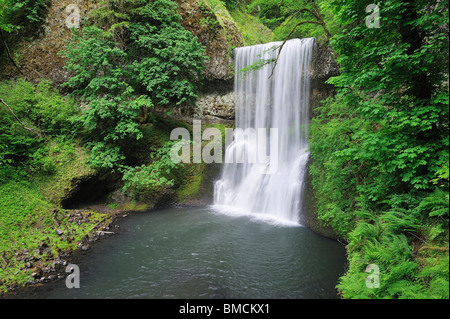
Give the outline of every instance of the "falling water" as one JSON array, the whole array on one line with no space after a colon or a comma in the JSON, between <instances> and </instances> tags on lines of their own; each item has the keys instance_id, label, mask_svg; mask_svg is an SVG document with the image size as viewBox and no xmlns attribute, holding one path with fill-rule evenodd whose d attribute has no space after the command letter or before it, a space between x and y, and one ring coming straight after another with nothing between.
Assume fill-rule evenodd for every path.
<instances>
[{"instance_id":1,"label":"falling water","mask_svg":"<svg viewBox=\"0 0 450 319\"><path fill-rule=\"evenodd\" d=\"M278 58L275 69L272 62L255 71L245 72L243 76L239 71L261 60L266 61L277 57L279 46L283 43L277 42L235 49L235 100L236 128L244 129L254 129L259 143L255 145L255 139L236 136L234 140L226 149L225 160L220 178L215 184L214 194L216 207L222 211L243 213L288 223L298 223L302 196L302 185L306 172L308 157L308 145L307 140L309 116L309 101L311 60L315 41L313 38L289 40L285 43ZM263 153L271 156L260 156L257 147L265 146ZM237 160L242 158L243 153L247 159L242 163ZM261 128L265 129L265 136L259 133ZM262 167L271 167L265 171ZM256 161L250 160L257 157Z\"/></svg>"}]
</instances>

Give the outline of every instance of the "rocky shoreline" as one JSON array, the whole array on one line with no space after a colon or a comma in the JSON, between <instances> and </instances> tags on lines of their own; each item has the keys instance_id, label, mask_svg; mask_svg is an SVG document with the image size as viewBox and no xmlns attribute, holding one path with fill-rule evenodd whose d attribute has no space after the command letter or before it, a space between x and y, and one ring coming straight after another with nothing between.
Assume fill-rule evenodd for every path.
<instances>
[{"instance_id":1,"label":"rocky shoreline","mask_svg":"<svg viewBox=\"0 0 450 319\"><path fill-rule=\"evenodd\" d=\"M210 204L211 198L203 191L203 196L180 203L165 203L168 205L142 205L142 208L126 209L124 205L113 208L105 202L76 209L65 210L67 219L65 224L59 223L57 216L60 212L55 208L54 215L54 232L68 243L75 243L77 248L60 251L56 254L52 254L52 247L44 240L33 250L22 249L7 257L2 253L0 261L3 265L7 265L12 258L14 263L22 263L23 267L18 272L31 273L31 277L23 286L18 284L6 285L8 292L0 292L0 299L8 299L39 298L39 289L50 283L67 278L66 267L72 263L76 264L81 258L85 257L87 252L97 242L121 232L120 222L125 218L139 212L150 212L156 209L162 209L170 207L192 207ZM304 202L302 223L316 233L334 240L339 240L331 229L323 227L318 221L310 202L312 198ZM71 225L92 224L92 228L78 241L74 242L70 230ZM99 221L93 220L95 212L105 216ZM311 185L307 184L307 197L311 196ZM211 187L209 178L205 184Z\"/></svg>"},{"instance_id":2,"label":"rocky shoreline","mask_svg":"<svg viewBox=\"0 0 450 319\"><path fill-rule=\"evenodd\" d=\"M90 250L96 242L106 239L121 232L120 222L126 218L140 211L141 210L125 210L110 208L107 204L103 203L82 209L67 210L69 222L79 224L89 222L90 212L97 212L112 217L94 225L89 234L85 235L81 241L77 242L77 248L72 250L61 251L57 256L47 257L52 249L43 241L35 250L39 257L31 256L30 251L25 249L14 254L15 260L24 262L24 266L23 271L32 270L31 278L24 286L16 284L7 285L8 292L0 292L0 299L12 299L39 298L38 294L38 290L48 284L66 278L70 274L66 272L66 267L72 263L77 264L77 261L84 257L86 252ZM70 233L63 227L55 228L55 232L60 232L59 236L64 236L70 241ZM202 202L198 202L173 205L169 207L190 207L196 206ZM163 209L168 207L157 207L146 209L145 212L150 212L154 209Z\"/></svg>"},{"instance_id":3,"label":"rocky shoreline","mask_svg":"<svg viewBox=\"0 0 450 319\"><path fill-rule=\"evenodd\" d=\"M103 213L110 218L105 218L94 224L92 228L80 241L76 242L76 249L68 249L63 251L59 251L57 255L52 254L52 248L44 239L33 252L28 249L25 249L15 252L13 257L16 262L23 263L22 271L27 272L31 271L31 278L24 286L16 284L6 285L8 291L4 292L0 291L0 299L10 299L21 298L28 295L34 289L42 286L47 283L67 277L66 268L70 263L76 261L80 254L90 249L95 242L109 237L117 233L120 227L117 222L133 212L128 212L109 209L106 205L102 205L102 207L95 212ZM91 213L94 209L76 209L67 211L68 222L80 225L82 223L90 223ZM67 225L57 225L61 226L55 229L56 235L63 237L69 244L74 239ZM1 256L4 264L9 264L4 255Z\"/></svg>"}]
</instances>

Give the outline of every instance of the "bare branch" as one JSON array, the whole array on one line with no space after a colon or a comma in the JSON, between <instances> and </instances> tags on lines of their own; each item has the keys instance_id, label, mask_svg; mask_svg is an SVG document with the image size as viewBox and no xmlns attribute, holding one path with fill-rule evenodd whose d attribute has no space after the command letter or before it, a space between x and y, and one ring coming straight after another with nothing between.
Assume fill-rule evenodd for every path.
<instances>
[{"instance_id":1,"label":"bare branch","mask_svg":"<svg viewBox=\"0 0 450 319\"><path fill-rule=\"evenodd\" d=\"M17 64L15 62L11 54L8 46L4 38L2 30L0 28L0 35L1 39L6 51L7 55L13 64L22 75L24 75L24 74Z\"/></svg>"},{"instance_id":2,"label":"bare branch","mask_svg":"<svg viewBox=\"0 0 450 319\"><path fill-rule=\"evenodd\" d=\"M273 66L271 74L269 77L270 79L273 75L273 73L276 66L283 47L287 41L294 32L298 26L309 23L312 24L316 24L321 25L321 23L316 21L303 21L295 25L294 27L286 38L280 46L278 52L277 56L274 62L274 66Z\"/></svg>"},{"instance_id":3,"label":"bare branch","mask_svg":"<svg viewBox=\"0 0 450 319\"><path fill-rule=\"evenodd\" d=\"M270 79L273 75L273 73L276 66L282 49L284 45L298 27L303 24L314 24L322 26L327 38L327 43L331 38L331 34L327 28L323 18L317 5L314 0L310 0L313 6L314 12L306 8L303 8L294 13L285 24L286 25L292 20L294 16L302 12L308 12L319 21L308 20L310 21L304 21L297 23L283 42L278 51L277 58L275 59L271 74L269 77Z\"/></svg>"},{"instance_id":4,"label":"bare branch","mask_svg":"<svg viewBox=\"0 0 450 319\"><path fill-rule=\"evenodd\" d=\"M41 130L36 128L30 127L23 123L17 116L8 104L1 98L0 97L0 102L4 104L9 110L16 120L21 124L23 128L34 133L35 134L39 137L42 137L41 132L45 132Z\"/></svg>"},{"instance_id":5,"label":"bare branch","mask_svg":"<svg viewBox=\"0 0 450 319\"><path fill-rule=\"evenodd\" d=\"M285 27L293 18L295 16L300 13L305 12L307 12L311 14L315 19L320 20L318 16L313 12L310 10L306 8L303 8L299 10L292 14L290 18L284 24Z\"/></svg>"}]
</instances>

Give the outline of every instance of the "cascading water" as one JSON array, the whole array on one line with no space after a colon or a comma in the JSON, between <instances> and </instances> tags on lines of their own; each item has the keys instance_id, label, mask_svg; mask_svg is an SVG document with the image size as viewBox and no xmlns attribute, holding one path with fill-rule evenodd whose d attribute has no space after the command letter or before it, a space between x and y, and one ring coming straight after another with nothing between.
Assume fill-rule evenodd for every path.
<instances>
[{"instance_id":1,"label":"cascading water","mask_svg":"<svg viewBox=\"0 0 450 319\"><path fill-rule=\"evenodd\" d=\"M220 178L214 185L215 207L223 211L232 211L294 223L298 223L302 196L302 186L309 156L307 152L308 146L307 139L309 116L310 73L313 49L316 41L312 38L288 40L280 53L275 69L272 62L255 71L251 71L244 76L239 75L240 70L263 59L276 59L281 41L235 49L235 102L236 128L244 130L253 129L261 143L255 144L255 139L238 137L235 129L235 140L226 148L225 159ZM271 162L256 149L265 144L266 154L270 153ZM265 129L266 136L259 135L260 129ZM236 159L241 158L245 154L247 160L240 162ZM277 139L270 140L272 132ZM265 171L260 167L271 167ZM257 157L256 161L248 160ZM272 163L275 158L277 163Z\"/></svg>"}]
</instances>

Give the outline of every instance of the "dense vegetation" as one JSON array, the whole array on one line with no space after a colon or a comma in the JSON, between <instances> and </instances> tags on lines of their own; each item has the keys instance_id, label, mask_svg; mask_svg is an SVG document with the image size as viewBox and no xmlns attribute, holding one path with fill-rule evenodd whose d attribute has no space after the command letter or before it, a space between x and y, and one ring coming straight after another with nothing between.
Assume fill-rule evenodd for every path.
<instances>
[{"instance_id":1,"label":"dense vegetation","mask_svg":"<svg viewBox=\"0 0 450 319\"><path fill-rule=\"evenodd\" d=\"M338 57L341 75L330 80L337 88L337 97L324 102L312 124L311 149L313 161L311 172L318 199L318 213L321 219L338 231L348 242L349 272L340 280L339 290L346 298L449 298L448 226L449 196L448 176L449 172L448 107L448 26L448 1L388 1L380 5L381 28L368 28L364 23L366 15L365 8L371 1L335 1L330 2L336 18L344 30L332 38L332 46ZM367 275L364 271L369 264L377 264L380 270L380 289L367 289L364 280Z\"/></svg>"},{"instance_id":2,"label":"dense vegetation","mask_svg":"<svg viewBox=\"0 0 450 319\"><path fill-rule=\"evenodd\" d=\"M23 80L0 82L0 97L4 103L0 109L0 143L1 147L0 166L0 267L0 290L6 290L7 285L14 283L21 284L30 281L32 274L45 267L51 267L50 261L58 257L60 253L77 248L82 238L91 234L96 225L111 217L90 211L88 220L79 224L69 221L70 217L66 211L58 209L61 200L74 179L85 174L89 175L93 172L85 163L86 153L83 147L75 141L72 132L73 128L66 118L75 114L75 105L72 100L63 98L48 81L43 81L35 86ZM63 227L65 233L60 236L56 230Z\"/></svg>"},{"instance_id":3,"label":"dense vegetation","mask_svg":"<svg viewBox=\"0 0 450 319\"><path fill-rule=\"evenodd\" d=\"M92 23L86 25L80 30L73 30L73 37L61 53L66 59L66 67L72 76L60 89L67 88L71 94L63 96L50 81L43 79L35 83L20 79L0 82L0 199L1 203L0 216L0 289L4 290L11 284L22 284L31 280L31 274L45 267L63 251L76 248L80 241L91 234L99 223L111 219L109 215L87 212L87 217L75 225L68 211L61 208L66 197L71 194L80 179L117 174L123 177L123 189L133 202L124 205L123 209L145 209L146 205L138 205L134 200L143 200L169 190L176 182L184 199L197 194L199 185L191 187L182 181L199 172L191 168L182 170L169 159L170 144L169 137L172 129L186 124L161 119L153 110L154 105L170 114L171 106L195 100L205 57L203 48L192 35L181 26L175 3L169 0L145 1L111 1L102 1L100 8L92 12ZM3 32L11 34L40 23L45 19L48 1L5 1L0 2L1 15L0 26ZM44 256L35 253L34 249L41 246L50 247ZM61 236L55 230L62 224L71 231ZM110 208L118 208L117 203L111 202ZM6 41L1 48L10 50ZM55 218L55 208L59 209Z\"/></svg>"},{"instance_id":4,"label":"dense vegetation","mask_svg":"<svg viewBox=\"0 0 450 319\"><path fill-rule=\"evenodd\" d=\"M367 24L375 22L368 16L374 12L366 9L373 1L334 0L330 1L288 1L252 0L238 10L256 15L263 24L273 31L273 41L297 37L316 37L320 43L328 44L334 50L340 69L340 75L328 81L336 87L337 95L323 102L320 108L315 109L311 129L310 146L312 161L310 169L316 198L317 215L324 224L332 227L342 239L348 242L349 270L341 279L337 289L344 298L449 298L448 219L449 215L448 62L448 1L389 1L379 4L380 28L370 28ZM376 265L380 272L380 287L370 289L365 284L370 272L365 272L368 265Z\"/></svg>"},{"instance_id":5,"label":"dense vegetation","mask_svg":"<svg viewBox=\"0 0 450 319\"><path fill-rule=\"evenodd\" d=\"M448 220L449 216L448 89L448 1L390 0L379 4L380 28L369 28L366 23L368 0L245 0L200 0L199 9L209 13L200 22L202 27L216 29L219 23L213 15L226 7L242 34L244 44L248 45L297 37L316 37L319 43L334 50L340 69L340 75L328 81L336 87L336 95L327 99L314 112L310 135L311 164L310 169L316 200L317 217L347 242L348 272L339 280L338 289L343 298L449 298ZM63 199L73 190L73 181L98 174L119 176L119 184L131 199L145 201L177 188L179 200L199 193L204 164L175 165L167 154L172 145L168 138L172 128L191 125L161 118L160 112L170 114L175 106L195 102L204 69L205 49L191 33L182 27L176 4L173 0L102 0L59 54L65 58L69 79L62 87L56 87L47 79L32 82L19 78L0 82L0 286L3 291L12 283L26 283L36 268L45 266L63 250L71 249L97 225L110 217L89 211L89 222L74 223L67 211L61 208ZM45 20L50 1L0 0L1 55L4 63L15 63L14 48L6 36L35 30ZM378 265L380 272L380 288L366 287L367 265ZM72 234L60 236L54 230L66 224ZM44 254L37 247L47 247Z\"/></svg>"},{"instance_id":6,"label":"dense vegetation","mask_svg":"<svg viewBox=\"0 0 450 319\"><path fill-rule=\"evenodd\" d=\"M87 110L76 119L87 131L88 145L91 149L91 163L94 167L114 169L127 164L123 148L130 143L130 139L138 139L142 137L136 119L139 114L145 116L154 105L165 107L182 103L186 101L193 102L196 97L197 86L203 67L203 49L193 36L180 25L180 17L176 12L176 5L173 1L159 0L150 2L130 0L121 2L122 7L111 6L113 2L108 2L93 14L98 23L84 28L81 34L76 33L65 54L68 59L67 68L75 73L65 85L73 89L73 94L87 103Z\"/></svg>"}]
</instances>

